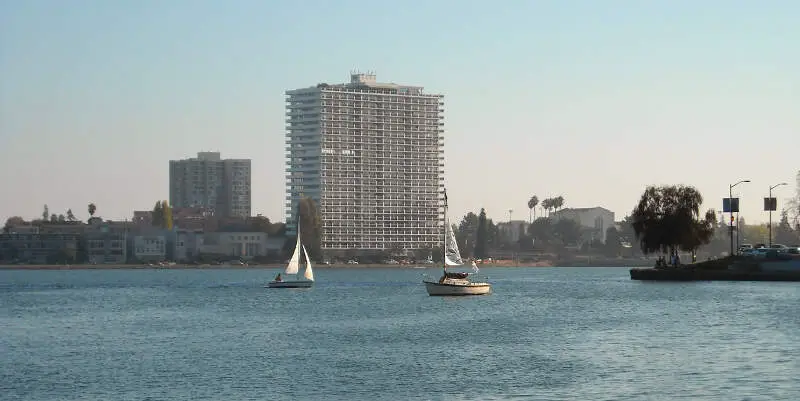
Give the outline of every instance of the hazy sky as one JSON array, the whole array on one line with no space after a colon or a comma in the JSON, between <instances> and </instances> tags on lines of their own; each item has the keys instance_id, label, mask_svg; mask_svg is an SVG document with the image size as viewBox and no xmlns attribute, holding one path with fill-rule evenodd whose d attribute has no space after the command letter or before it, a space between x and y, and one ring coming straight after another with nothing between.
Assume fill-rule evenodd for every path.
<instances>
[{"instance_id":1,"label":"hazy sky","mask_svg":"<svg viewBox=\"0 0 800 401\"><path fill-rule=\"evenodd\" d=\"M352 69L376 71L379 80L420 86L445 95L446 181L453 217L484 207L494 219L528 218L527 198L563 195L568 207L604 206L616 212L619 220L634 207L646 184L694 184L706 198L705 207L720 208L729 184L743 178L753 182L736 187L748 222L767 220L761 200L770 185L787 180L791 185L776 192L781 199L794 194L794 178L800 164L800 2L794 1L415 1L106 1L0 1L0 168L4 171L0 207L2 222L10 215L39 216L45 203L57 214L72 208L79 218L87 218L86 204L96 202L101 217L112 219L130 218L133 209L150 209L157 199L168 199L168 160L192 157L199 151L221 151L223 157L253 158L253 211L282 221L284 197L284 90L318 84L346 82Z\"/></svg>"}]
</instances>

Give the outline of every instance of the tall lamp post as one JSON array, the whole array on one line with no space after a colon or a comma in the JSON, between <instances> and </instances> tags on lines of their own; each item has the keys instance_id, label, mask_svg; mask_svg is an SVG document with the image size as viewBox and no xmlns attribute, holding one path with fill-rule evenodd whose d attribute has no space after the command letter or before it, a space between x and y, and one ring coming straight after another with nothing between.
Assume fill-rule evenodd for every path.
<instances>
[{"instance_id":1,"label":"tall lamp post","mask_svg":"<svg viewBox=\"0 0 800 401\"><path fill-rule=\"evenodd\" d=\"M749 183L751 180L741 180L729 186L730 218L730 256L734 255L734 242L733 229L734 229L733 204L732 189L736 186L742 183ZM738 230L738 225L737 228Z\"/></svg>"},{"instance_id":2,"label":"tall lamp post","mask_svg":"<svg viewBox=\"0 0 800 401\"><path fill-rule=\"evenodd\" d=\"M769 246L771 249L772 245L773 238L772 231L772 214L773 208L771 203L769 206ZM770 204L772 201L772 190L780 186L789 185L785 182L783 182L769 187L769 194Z\"/></svg>"}]
</instances>

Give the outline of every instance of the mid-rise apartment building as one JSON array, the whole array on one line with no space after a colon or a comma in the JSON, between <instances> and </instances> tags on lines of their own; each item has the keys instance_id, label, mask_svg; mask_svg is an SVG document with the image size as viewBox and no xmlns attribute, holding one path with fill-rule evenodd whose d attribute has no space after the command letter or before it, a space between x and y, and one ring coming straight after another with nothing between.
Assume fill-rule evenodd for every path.
<instances>
[{"instance_id":1,"label":"mid-rise apartment building","mask_svg":"<svg viewBox=\"0 0 800 401\"><path fill-rule=\"evenodd\" d=\"M212 211L216 215L224 217L249 217L251 213L251 159L221 159L219 152L198 152L197 157L181 160L171 160L169 173L170 189L170 207L175 208L188 208L201 207Z\"/></svg>"},{"instance_id":2,"label":"mid-rise apartment building","mask_svg":"<svg viewBox=\"0 0 800 401\"><path fill-rule=\"evenodd\" d=\"M304 195L317 201L322 221L322 248L328 250L363 249L423 249L441 246L443 175L443 95L424 93L422 87L377 82L374 74L351 74L351 82L343 84L321 84L311 87L287 91L287 188L286 205L287 223L290 233L294 231L298 201Z\"/></svg>"}]
</instances>

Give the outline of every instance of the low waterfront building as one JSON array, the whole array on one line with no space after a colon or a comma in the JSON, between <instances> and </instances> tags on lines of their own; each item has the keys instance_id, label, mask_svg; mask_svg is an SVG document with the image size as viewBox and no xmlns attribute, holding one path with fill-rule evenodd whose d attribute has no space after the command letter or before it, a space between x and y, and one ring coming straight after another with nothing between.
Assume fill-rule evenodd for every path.
<instances>
[{"instance_id":1,"label":"low waterfront building","mask_svg":"<svg viewBox=\"0 0 800 401\"><path fill-rule=\"evenodd\" d=\"M175 241L174 260L177 262L184 262L196 260L200 254L203 247L205 234L201 231L183 230L179 229L175 231Z\"/></svg>"},{"instance_id":2,"label":"low waterfront building","mask_svg":"<svg viewBox=\"0 0 800 401\"><path fill-rule=\"evenodd\" d=\"M137 261L146 262L154 262L165 261L167 254L167 242L165 236L161 235L139 235L134 237L133 244L133 256Z\"/></svg>"},{"instance_id":3,"label":"low waterfront building","mask_svg":"<svg viewBox=\"0 0 800 401\"><path fill-rule=\"evenodd\" d=\"M16 262L33 264L60 263L73 262L77 257L80 236L76 234L24 233L12 233L8 234L0 234L0 259L9 262Z\"/></svg>"},{"instance_id":4,"label":"low waterfront building","mask_svg":"<svg viewBox=\"0 0 800 401\"><path fill-rule=\"evenodd\" d=\"M129 224L126 222L99 221L95 220L90 224L86 231L87 257L88 262L94 264L122 264L126 263L128 254L128 234Z\"/></svg>"}]
</instances>

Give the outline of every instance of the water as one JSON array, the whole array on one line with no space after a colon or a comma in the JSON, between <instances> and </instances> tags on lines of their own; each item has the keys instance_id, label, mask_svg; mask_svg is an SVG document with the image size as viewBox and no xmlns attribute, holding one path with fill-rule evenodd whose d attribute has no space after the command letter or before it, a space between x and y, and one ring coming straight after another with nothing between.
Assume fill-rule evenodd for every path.
<instances>
[{"instance_id":1,"label":"water","mask_svg":"<svg viewBox=\"0 0 800 401\"><path fill-rule=\"evenodd\" d=\"M558 268L484 269L494 283L494 294L485 297L441 298L426 296L418 269L317 269L317 286L310 290L263 289L278 270L116 270L94 271L0 271L0 400L580 400L800 400L800 283L646 283L630 281L625 268Z\"/></svg>"}]
</instances>

